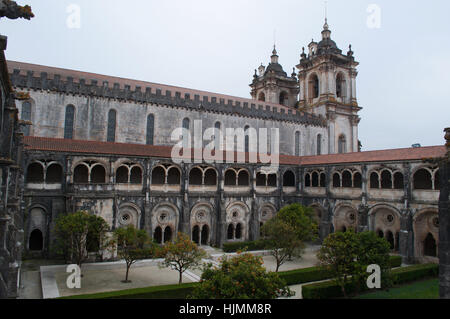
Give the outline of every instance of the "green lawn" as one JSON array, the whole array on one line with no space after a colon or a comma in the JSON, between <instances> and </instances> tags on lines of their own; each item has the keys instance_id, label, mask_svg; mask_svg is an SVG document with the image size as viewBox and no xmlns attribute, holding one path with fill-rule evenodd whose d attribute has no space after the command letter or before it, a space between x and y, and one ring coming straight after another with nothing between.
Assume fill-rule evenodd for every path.
<instances>
[{"instance_id":1,"label":"green lawn","mask_svg":"<svg viewBox=\"0 0 450 319\"><path fill-rule=\"evenodd\" d=\"M361 299L439 299L439 279L430 279L428 280L415 282L411 284L393 288L388 291L380 291L364 294L358 297Z\"/></svg>"}]
</instances>

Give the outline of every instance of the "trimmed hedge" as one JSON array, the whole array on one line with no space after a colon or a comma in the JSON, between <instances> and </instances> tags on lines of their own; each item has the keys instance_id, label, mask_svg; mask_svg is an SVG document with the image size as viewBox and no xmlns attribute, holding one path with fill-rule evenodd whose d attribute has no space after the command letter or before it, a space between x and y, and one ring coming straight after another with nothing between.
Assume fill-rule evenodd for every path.
<instances>
[{"instance_id":1,"label":"trimmed hedge","mask_svg":"<svg viewBox=\"0 0 450 319\"><path fill-rule=\"evenodd\" d=\"M158 286L132 289L117 291L101 293L81 295L77 295L65 297L57 298L60 299L186 299L187 297L199 283L184 283L186 284L176 285Z\"/></svg>"},{"instance_id":2,"label":"trimmed hedge","mask_svg":"<svg viewBox=\"0 0 450 319\"><path fill-rule=\"evenodd\" d=\"M284 280L289 285L293 285L305 283L325 280L331 278L330 272L326 270L321 267L313 267L283 272L278 273L279 277Z\"/></svg>"},{"instance_id":3,"label":"trimmed hedge","mask_svg":"<svg viewBox=\"0 0 450 319\"><path fill-rule=\"evenodd\" d=\"M417 265L391 270L393 283L397 285L429 277L434 277L438 275L439 271L439 265L433 264L427 264L423 265ZM326 299L339 298L344 297L340 286L332 280L330 281L305 285L302 288L303 299ZM346 286L346 291L349 296L356 291L356 283L348 283ZM361 291L367 290L367 287L361 286Z\"/></svg>"},{"instance_id":4,"label":"trimmed hedge","mask_svg":"<svg viewBox=\"0 0 450 319\"><path fill-rule=\"evenodd\" d=\"M262 240L258 240L256 241L240 242L224 243L222 248L225 253L232 253L247 248L247 251L265 250L265 242Z\"/></svg>"},{"instance_id":5,"label":"trimmed hedge","mask_svg":"<svg viewBox=\"0 0 450 319\"><path fill-rule=\"evenodd\" d=\"M402 257L400 256L390 256L390 264L391 268L396 268L401 267L402 263Z\"/></svg>"}]
</instances>

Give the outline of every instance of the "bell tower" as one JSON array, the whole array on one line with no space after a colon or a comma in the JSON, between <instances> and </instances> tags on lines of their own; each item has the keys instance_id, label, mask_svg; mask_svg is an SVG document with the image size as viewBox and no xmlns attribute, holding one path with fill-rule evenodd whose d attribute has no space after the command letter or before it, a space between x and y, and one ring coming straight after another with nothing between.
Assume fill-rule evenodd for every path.
<instances>
[{"instance_id":1,"label":"bell tower","mask_svg":"<svg viewBox=\"0 0 450 319\"><path fill-rule=\"evenodd\" d=\"M360 64L355 59L350 44L348 52L345 56L331 38L331 32L326 18L322 33L322 40L318 43L312 41L308 46L309 51L307 56L303 47L300 62L297 66L300 89L299 109L312 114L321 115L328 119L329 139L329 154L358 152L358 126L360 119L358 112L362 109L358 104L356 96L356 82L357 72L356 67Z\"/></svg>"},{"instance_id":2,"label":"bell tower","mask_svg":"<svg viewBox=\"0 0 450 319\"><path fill-rule=\"evenodd\" d=\"M272 52L271 61L267 67L262 65L258 68L258 72L255 70L253 81L249 86L252 88L251 93L252 98L256 100L261 101L285 105L285 106L296 107L297 101L298 101L299 87L296 73L294 68L294 71L289 78L278 61L279 57L275 45Z\"/></svg>"}]
</instances>

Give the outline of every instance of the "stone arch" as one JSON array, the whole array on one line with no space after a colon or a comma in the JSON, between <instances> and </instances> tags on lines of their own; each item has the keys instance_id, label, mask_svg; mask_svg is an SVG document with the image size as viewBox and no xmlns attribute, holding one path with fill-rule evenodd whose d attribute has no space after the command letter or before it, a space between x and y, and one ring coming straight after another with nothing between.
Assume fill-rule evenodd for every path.
<instances>
[{"instance_id":1,"label":"stone arch","mask_svg":"<svg viewBox=\"0 0 450 319\"><path fill-rule=\"evenodd\" d=\"M384 189L392 189L393 187L393 176L391 170L387 169L383 169L381 172L381 188Z\"/></svg>"},{"instance_id":2,"label":"stone arch","mask_svg":"<svg viewBox=\"0 0 450 319\"><path fill-rule=\"evenodd\" d=\"M342 187L345 188L352 188L353 184L353 176L351 171L349 170L344 170L342 174Z\"/></svg>"},{"instance_id":3,"label":"stone arch","mask_svg":"<svg viewBox=\"0 0 450 319\"><path fill-rule=\"evenodd\" d=\"M380 177L378 173L374 171L370 173L370 188L375 189L379 189L380 187Z\"/></svg>"},{"instance_id":4,"label":"stone arch","mask_svg":"<svg viewBox=\"0 0 450 319\"><path fill-rule=\"evenodd\" d=\"M155 166L152 170L152 185L163 185L165 184L166 176L166 170L164 166L158 165L159 166Z\"/></svg>"},{"instance_id":5,"label":"stone arch","mask_svg":"<svg viewBox=\"0 0 450 319\"><path fill-rule=\"evenodd\" d=\"M345 76L343 72L338 72L337 76L336 77L336 95L338 98L342 98L346 96L346 83Z\"/></svg>"},{"instance_id":6,"label":"stone arch","mask_svg":"<svg viewBox=\"0 0 450 319\"><path fill-rule=\"evenodd\" d=\"M425 208L414 215L413 219L414 243L414 252L416 257L420 258L437 257L437 249L439 242L439 212L437 208ZM430 254L430 249L431 239L433 239L435 243L435 253Z\"/></svg>"},{"instance_id":7,"label":"stone arch","mask_svg":"<svg viewBox=\"0 0 450 319\"><path fill-rule=\"evenodd\" d=\"M345 204L340 204L335 208L334 213L333 223L335 231L340 231L345 228L344 230L353 229L357 232L358 220L358 211L353 205L344 203Z\"/></svg>"},{"instance_id":8,"label":"stone arch","mask_svg":"<svg viewBox=\"0 0 450 319\"><path fill-rule=\"evenodd\" d=\"M178 167L174 165L171 165L167 170L167 184L170 185L180 185L181 183L181 169Z\"/></svg>"},{"instance_id":9,"label":"stone arch","mask_svg":"<svg viewBox=\"0 0 450 319\"><path fill-rule=\"evenodd\" d=\"M173 234L177 233L179 221L179 211L177 207L173 204L168 202L165 202L158 204L152 209L151 218L153 237L155 237L155 232L158 226L160 227L162 234L162 242L166 242L166 228L169 227L171 228L171 239L173 239Z\"/></svg>"},{"instance_id":10,"label":"stone arch","mask_svg":"<svg viewBox=\"0 0 450 319\"><path fill-rule=\"evenodd\" d=\"M42 231L39 229L34 229L30 234L29 238L28 249L31 251L42 251L44 246L44 239Z\"/></svg>"},{"instance_id":11,"label":"stone arch","mask_svg":"<svg viewBox=\"0 0 450 319\"><path fill-rule=\"evenodd\" d=\"M138 229L140 228L141 216L141 209L136 205L132 203L124 203L119 206L119 211L117 217L116 223L116 227L126 227L130 225L131 225Z\"/></svg>"},{"instance_id":12,"label":"stone arch","mask_svg":"<svg viewBox=\"0 0 450 319\"><path fill-rule=\"evenodd\" d=\"M391 248L394 250L398 249L399 245L398 241L399 239L397 235L401 229L401 213L395 208L389 205L383 204L379 204L370 208L368 213L369 219L369 230L374 231L383 232L385 239L391 244Z\"/></svg>"},{"instance_id":13,"label":"stone arch","mask_svg":"<svg viewBox=\"0 0 450 319\"><path fill-rule=\"evenodd\" d=\"M225 171L225 176L224 180L225 186L236 186L237 184L237 174L236 170L230 168Z\"/></svg>"},{"instance_id":14,"label":"stone arch","mask_svg":"<svg viewBox=\"0 0 450 319\"><path fill-rule=\"evenodd\" d=\"M40 239L42 249L34 249L35 251L38 250L42 251L46 235L47 217L47 210L44 206L40 205L35 205L29 208L28 227L29 231L28 236L28 249L31 250L30 244L32 243L32 235L33 231L39 230L39 233L35 231L35 236L42 236L33 238L33 240ZM34 245L38 242L33 242Z\"/></svg>"},{"instance_id":15,"label":"stone arch","mask_svg":"<svg viewBox=\"0 0 450 319\"><path fill-rule=\"evenodd\" d=\"M202 185L203 183L203 170L199 167L195 167L191 169L189 173L189 185Z\"/></svg>"},{"instance_id":16,"label":"stone arch","mask_svg":"<svg viewBox=\"0 0 450 319\"><path fill-rule=\"evenodd\" d=\"M295 174L291 171L293 170L286 170L284 174L283 175L283 186L286 187L295 187L296 183L296 181Z\"/></svg>"},{"instance_id":17,"label":"stone arch","mask_svg":"<svg viewBox=\"0 0 450 319\"><path fill-rule=\"evenodd\" d=\"M427 167L419 167L413 174L413 189L418 190L432 190L433 188L433 182L432 178L433 174L432 170Z\"/></svg>"},{"instance_id":18,"label":"stone arch","mask_svg":"<svg viewBox=\"0 0 450 319\"><path fill-rule=\"evenodd\" d=\"M205 202L201 202L194 205L191 210L190 219L190 227L194 236L194 228L197 227L198 229L198 244L207 245L209 244L211 239L209 230L212 229L212 223L214 211L214 207L209 203ZM207 239L203 236L207 234L203 230L206 225L208 230L207 235ZM192 237L193 241L195 239Z\"/></svg>"},{"instance_id":19,"label":"stone arch","mask_svg":"<svg viewBox=\"0 0 450 319\"><path fill-rule=\"evenodd\" d=\"M275 206L271 203L266 203L262 204L259 210L259 222L263 224L264 224L271 219L276 216L277 212L277 210Z\"/></svg>"},{"instance_id":20,"label":"stone arch","mask_svg":"<svg viewBox=\"0 0 450 319\"><path fill-rule=\"evenodd\" d=\"M260 92L258 96L258 101L260 101L265 102L266 100L265 94L264 92Z\"/></svg>"},{"instance_id":21,"label":"stone arch","mask_svg":"<svg viewBox=\"0 0 450 319\"><path fill-rule=\"evenodd\" d=\"M27 169L26 182L29 183L44 183L44 171L45 169L44 164L38 161L36 161L28 165Z\"/></svg>"},{"instance_id":22,"label":"stone arch","mask_svg":"<svg viewBox=\"0 0 450 319\"><path fill-rule=\"evenodd\" d=\"M204 170L204 184L208 186L216 186L218 183L218 174L216 169L212 167L209 167Z\"/></svg>"},{"instance_id":23,"label":"stone arch","mask_svg":"<svg viewBox=\"0 0 450 319\"><path fill-rule=\"evenodd\" d=\"M246 204L242 202L233 202L227 206L226 211L226 223L229 230L230 225L233 225L234 230L233 239L230 240L248 240L249 234L248 230L249 224L250 214L250 210ZM241 235L238 239L236 236L236 231L240 229Z\"/></svg>"},{"instance_id":24,"label":"stone arch","mask_svg":"<svg viewBox=\"0 0 450 319\"><path fill-rule=\"evenodd\" d=\"M320 94L320 83L318 75L316 73L312 73L309 77L309 82L308 80L309 88L309 99L311 99L318 98Z\"/></svg>"},{"instance_id":25,"label":"stone arch","mask_svg":"<svg viewBox=\"0 0 450 319\"><path fill-rule=\"evenodd\" d=\"M58 184L62 183L63 179L63 168L59 163L54 162L50 163L49 163L46 169L45 176L45 180L46 184Z\"/></svg>"}]
</instances>

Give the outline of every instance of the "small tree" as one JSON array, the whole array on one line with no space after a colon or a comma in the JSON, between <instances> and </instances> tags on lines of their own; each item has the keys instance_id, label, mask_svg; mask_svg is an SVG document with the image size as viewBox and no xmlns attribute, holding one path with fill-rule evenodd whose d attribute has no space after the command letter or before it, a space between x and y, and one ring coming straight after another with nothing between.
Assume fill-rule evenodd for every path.
<instances>
[{"instance_id":1,"label":"small tree","mask_svg":"<svg viewBox=\"0 0 450 319\"><path fill-rule=\"evenodd\" d=\"M164 261L161 265L165 267L170 267L175 270L179 271L179 284L183 283L182 282L182 275L186 270L198 267L201 263L202 258L206 256L206 254L204 250L200 248L193 242L190 239L186 234L182 233L178 233L176 241L167 243L164 247Z\"/></svg>"},{"instance_id":2,"label":"small tree","mask_svg":"<svg viewBox=\"0 0 450 319\"><path fill-rule=\"evenodd\" d=\"M294 295L277 273L269 272L262 266L263 262L261 257L255 256L249 253L241 253L236 256L229 258L223 257L220 267L215 267L209 263L205 268L202 275L200 285L196 287L190 297L194 299L273 299L284 296L289 297Z\"/></svg>"},{"instance_id":3,"label":"small tree","mask_svg":"<svg viewBox=\"0 0 450 319\"><path fill-rule=\"evenodd\" d=\"M299 240L295 227L279 218L273 218L266 223L262 228L262 233L265 240L265 247L270 250L271 255L276 259L276 272L278 272L281 265L283 265L291 256L300 257L302 252L301 250L304 245L301 240Z\"/></svg>"},{"instance_id":4,"label":"small tree","mask_svg":"<svg viewBox=\"0 0 450 319\"><path fill-rule=\"evenodd\" d=\"M56 251L64 253L66 259L77 264L81 268L82 263L86 261L88 254L87 246L88 234L91 240L103 245L107 231L109 227L105 220L99 216L91 215L84 211L78 211L78 212L60 216L56 219L55 228L55 242L54 247Z\"/></svg>"},{"instance_id":5,"label":"small tree","mask_svg":"<svg viewBox=\"0 0 450 319\"><path fill-rule=\"evenodd\" d=\"M283 207L278 213L275 218L279 218L288 224L293 226L297 235L298 239L303 242L308 241L313 241L317 239L318 229L317 223L314 219L314 211L311 207L306 207L297 203Z\"/></svg>"},{"instance_id":6,"label":"small tree","mask_svg":"<svg viewBox=\"0 0 450 319\"><path fill-rule=\"evenodd\" d=\"M373 232L362 232L357 234L351 231L339 232L329 235L325 240L317 255L321 265L330 270L339 285L345 298L347 296L345 286L350 282L355 283L356 293L359 293L360 287L366 280L369 275L367 272L367 265L375 264L380 266L382 273L382 285L387 287L391 284L390 273L390 262L389 257L390 245L384 238L380 238Z\"/></svg>"},{"instance_id":7,"label":"small tree","mask_svg":"<svg viewBox=\"0 0 450 319\"><path fill-rule=\"evenodd\" d=\"M132 265L138 261L142 259L149 258L153 255L154 251L153 246L147 247L146 246L149 242L149 237L145 230L137 230L134 226L130 225L125 228L119 228L114 231L114 235L118 250L118 254L120 258L125 260L126 264L126 275L124 283L128 283L132 282L128 280L129 271Z\"/></svg>"},{"instance_id":8,"label":"small tree","mask_svg":"<svg viewBox=\"0 0 450 319\"><path fill-rule=\"evenodd\" d=\"M335 280L340 287L345 298L347 296L345 287L350 281L352 277L361 266L358 263L358 257L359 249L356 235L352 230L347 232L339 232L330 234L324 241L322 246L317 254L320 264L330 271Z\"/></svg>"}]
</instances>

